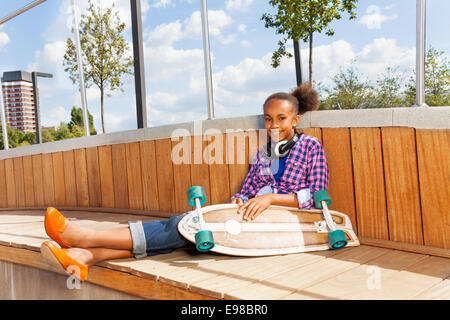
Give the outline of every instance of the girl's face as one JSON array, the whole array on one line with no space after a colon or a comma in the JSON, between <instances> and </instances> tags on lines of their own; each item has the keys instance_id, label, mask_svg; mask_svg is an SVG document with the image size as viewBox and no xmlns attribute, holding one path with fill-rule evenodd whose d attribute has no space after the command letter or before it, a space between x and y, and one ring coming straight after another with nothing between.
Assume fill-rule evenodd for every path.
<instances>
[{"instance_id":1,"label":"girl's face","mask_svg":"<svg viewBox=\"0 0 450 320\"><path fill-rule=\"evenodd\" d=\"M283 140L287 140L291 139L294 135L294 128L298 123L300 119L299 115L295 113L294 106L290 102L286 100L272 99L267 104L264 109L265 127L273 142L277 142Z\"/></svg>"}]
</instances>

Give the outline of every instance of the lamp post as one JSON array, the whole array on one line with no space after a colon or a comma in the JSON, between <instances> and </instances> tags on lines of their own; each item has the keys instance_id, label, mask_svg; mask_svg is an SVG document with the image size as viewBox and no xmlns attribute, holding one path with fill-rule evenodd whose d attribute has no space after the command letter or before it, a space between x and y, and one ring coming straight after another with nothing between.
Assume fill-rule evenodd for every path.
<instances>
[{"instance_id":1,"label":"lamp post","mask_svg":"<svg viewBox=\"0 0 450 320\"><path fill-rule=\"evenodd\" d=\"M416 6L417 4L416 39L416 103L413 107L429 107L425 102L425 52L426 30L426 0L417 0Z\"/></svg>"},{"instance_id":2,"label":"lamp post","mask_svg":"<svg viewBox=\"0 0 450 320\"><path fill-rule=\"evenodd\" d=\"M53 75L48 73L36 72L32 72L33 93L34 101L35 120L36 128L36 140L37 144L41 144L42 142L41 124L40 113L40 107L38 93L38 86L37 77L52 78L53 78Z\"/></svg>"},{"instance_id":3,"label":"lamp post","mask_svg":"<svg viewBox=\"0 0 450 320\"><path fill-rule=\"evenodd\" d=\"M212 120L215 118L214 105L213 92L212 77L212 73L210 51L209 33L208 20L208 16L206 0L201 0L201 12L202 28L204 60L205 68L205 74L207 91L208 111L208 120Z\"/></svg>"},{"instance_id":4,"label":"lamp post","mask_svg":"<svg viewBox=\"0 0 450 320\"><path fill-rule=\"evenodd\" d=\"M294 47L295 62L296 76L297 82L297 86L300 86L302 83L302 75L301 60L301 56L299 44L299 41L298 41L294 39L293 41Z\"/></svg>"}]
</instances>

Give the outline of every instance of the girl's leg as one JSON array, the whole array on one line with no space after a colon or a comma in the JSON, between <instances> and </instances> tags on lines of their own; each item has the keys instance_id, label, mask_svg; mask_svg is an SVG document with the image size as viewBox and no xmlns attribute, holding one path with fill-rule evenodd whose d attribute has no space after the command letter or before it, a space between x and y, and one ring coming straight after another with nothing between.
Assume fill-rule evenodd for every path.
<instances>
[{"instance_id":1,"label":"girl's leg","mask_svg":"<svg viewBox=\"0 0 450 320\"><path fill-rule=\"evenodd\" d=\"M67 254L73 259L79 262L88 266L92 266L99 262L106 260L118 259L129 258L133 257L133 253L128 250L121 250L102 248L67 248Z\"/></svg>"}]
</instances>

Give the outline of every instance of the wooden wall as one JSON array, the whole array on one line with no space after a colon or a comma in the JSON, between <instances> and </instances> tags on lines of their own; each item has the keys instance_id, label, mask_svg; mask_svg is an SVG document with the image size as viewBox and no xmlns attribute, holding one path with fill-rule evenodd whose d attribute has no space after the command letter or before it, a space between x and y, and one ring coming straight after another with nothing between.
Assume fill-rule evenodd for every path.
<instances>
[{"instance_id":1,"label":"wooden wall","mask_svg":"<svg viewBox=\"0 0 450 320\"><path fill-rule=\"evenodd\" d=\"M187 202L186 190L193 185L204 186L209 204L228 202L231 196L239 191L249 168L249 161L257 149L258 136L255 131L209 136L203 142L201 137L191 137L178 141L163 139L81 149L0 160L0 207L6 208L51 206L60 207L92 207L115 208L168 212L174 215L191 209ZM304 130L306 134L316 136L323 144L327 155L330 172L329 192L333 201L331 209L343 212L350 216L356 232L363 237L437 247L450 249L450 219L448 199L450 193L449 130L423 130L401 127L379 128L312 128ZM179 147L183 141L192 148L185 148L177 154L179 158L186 159L186 163L176 164L172 163L172 149ZM223 145L226 152L220 152L219 145ZM238 159L237 150L246 150L240 154ZM214 159L215 163L207 164Z\"/></svg>"}]
</instances>

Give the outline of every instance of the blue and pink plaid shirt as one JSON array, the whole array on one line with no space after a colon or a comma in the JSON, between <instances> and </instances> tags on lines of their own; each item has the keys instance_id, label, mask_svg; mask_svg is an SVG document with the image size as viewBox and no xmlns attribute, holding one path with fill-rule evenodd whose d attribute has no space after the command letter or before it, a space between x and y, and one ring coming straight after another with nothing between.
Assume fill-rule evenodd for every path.
<instances>
[{"instance_id":1,"label":"blue and pink plaid shirt","mask_svg":"<svg viewBox=\"0 0 450 320\"><path fill-rule=\"evenodd\" d=\"M327 161L323 147L317 138L300 133L300 138L292 148L286 160L285 169L278 184L273 175L274 170L271 167L272 161L265 156L262 150L259 150L254 157L251 168L245 180L240 193L235 194L234 198L240 197L245 201L251 198L268 193L275 193L296 194L299 202L299 208L311 208L313 204L313 195L317 190L328 190L329 173Z\"/></svg>"}]
</instances>

